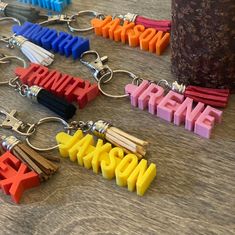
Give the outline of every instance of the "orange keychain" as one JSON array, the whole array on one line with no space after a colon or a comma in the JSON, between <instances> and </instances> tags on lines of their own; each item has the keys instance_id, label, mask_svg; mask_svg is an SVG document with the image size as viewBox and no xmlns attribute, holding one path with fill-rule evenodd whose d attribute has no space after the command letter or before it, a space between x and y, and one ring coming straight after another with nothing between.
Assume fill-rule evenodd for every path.
<instances>
[{"instance_id":1,"label":"orange keychain","mask_svg":"<svg viewBox=\"0 0 235 235\"><path fill-rule=\"evenodd\" d=\"M162 20L164 21L155 21L150 19L142 18L134 14L128 14L124 16L106 16L102 14L98 13L94 11L82 11L72 16L73 21L67 23L67 24L71 32L84 32L88 31L93 30L97 36L101 36L105 38L108 38L117 42L121 42L124 44L128 44L132 47L140 47L141 50L147 51L161 55L165 50L168 46L170 42L170 21ZM72 26L76 19L77 18L87 14L95 17L91 21L91 27L82 29L76 28Z\"/></svg>"}]
</instances>

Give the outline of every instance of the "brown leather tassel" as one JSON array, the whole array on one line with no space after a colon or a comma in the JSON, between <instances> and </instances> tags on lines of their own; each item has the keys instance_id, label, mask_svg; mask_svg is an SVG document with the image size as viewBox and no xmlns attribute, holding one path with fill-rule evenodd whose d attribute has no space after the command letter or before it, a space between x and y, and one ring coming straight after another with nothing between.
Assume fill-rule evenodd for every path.
<instances>
[{"instance_id":1,"label":"brown leather tassel","mask_svg":"<svg viewBox=\"0 0 235 235\"><path fill-rule=\"evenodd\" d=\"M9 136L11 137L4 137L2 143L3 148L8 150L12 152L19 160L23 162L32 170L36 172L39 176L41 181L45 181L49 179L51 175L52 175L57 171L59 167L55 164L49 160L42 156L26 145L21 142L16 138L13 136Z\"/></svg>"},{"instance_id":2,"label":"brown leather tassel","mask_svg":"<svg viewBox=\"0 0 235 235\"><path fill-rule=\"evenodd\" d=\"M146 154L148 143L149 142L144 141L129 134L113 126L109 123L102 120L100 120L96 122L91 122L88 124L92 127L90 129L93 134L97 136L105 139L114 145L123 148L126 153L134 153L139 159L143 158Z\"/></svg>"}]
</instances>

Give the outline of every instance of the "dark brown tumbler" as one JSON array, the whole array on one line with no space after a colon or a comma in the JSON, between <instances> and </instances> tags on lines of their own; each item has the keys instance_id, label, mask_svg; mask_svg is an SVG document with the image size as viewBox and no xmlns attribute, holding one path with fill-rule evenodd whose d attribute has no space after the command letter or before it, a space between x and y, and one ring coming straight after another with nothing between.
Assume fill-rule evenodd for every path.
<instances>
[{"instance_id":1,"label":"dark brown tumbler","mask_svg":"<svg viewBox=\"0 0 235 235\"><path fill-rule=\"evenodd\" d=\"M196 85L215 88L228 88L235 93L235 0L172 0L172 31L171 36L172 58L172 71L178 81L187 85Z\"/></svg>"}]
</instances>

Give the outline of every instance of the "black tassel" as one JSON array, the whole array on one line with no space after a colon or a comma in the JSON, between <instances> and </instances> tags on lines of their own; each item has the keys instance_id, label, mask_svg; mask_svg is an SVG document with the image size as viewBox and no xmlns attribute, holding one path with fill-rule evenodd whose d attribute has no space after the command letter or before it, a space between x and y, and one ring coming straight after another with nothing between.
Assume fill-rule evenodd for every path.
<instances>
[{"instance_id":1,"label":"black tassel","mask_svg":"<svg viewBox=\"0 0 235 235\"><path fill-rule=\"evenodd\" d=\"M40 11L39 11L34 8L27 6L22 6L0 2L0 12L2 11L5 16L8 17L13 17L17 19L22 23L27 22L25 21L33 22L37 21L40 17Z\"/></svg>"},{"instance_id":2,"label":"black tassel","mask_svg":"<svg viewBox=\"0 0 235 235\"><path fill-rule=\"evenodd\" d=\"M37 86L33 86L29 88L29 90L27 96L28 97L34 100L35 100L36 97L37 102L43 105L63 118L67 120L72 118L75 115L76 111L76 107L72 104L68 102L64 99L60 97L58 97L44 89L41 88Z\"/></svg>"}]
</instances>

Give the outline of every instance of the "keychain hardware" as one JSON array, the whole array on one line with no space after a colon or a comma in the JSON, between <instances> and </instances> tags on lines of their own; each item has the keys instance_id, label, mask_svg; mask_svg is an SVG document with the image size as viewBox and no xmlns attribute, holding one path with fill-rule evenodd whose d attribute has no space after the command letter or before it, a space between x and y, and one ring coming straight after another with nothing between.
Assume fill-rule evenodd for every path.
<instances>
[{"instance_id":1,"label":"keychain hardware","mask_svg":"<svg viewBox=\"0 0 235 235\"><path fill-rule=\"evenodd\" d=\"M113 76L113 72L109 66L107 65L103 65L108 61L108 57L106 56L100 57L100 54L99 56L98 52L90 50L85 52L81 55L80 62L89 68L90 68L93 74L93 76L97 82L101 81L101 80L105 83L109 82L112 78ZM88 55L93 55L96 57L95 60L91 61L92 62L86 61L84 57ZM105 78L105 81L103 81L104 80ZM107 77L108 75L108 79Z\"/></svg>"},{"instance_id":2,"label":"keychain hardware","mask_svg":"<svg viewBox=\"0 0 235 235\"><path fill-rule=\"evenodd\" d=\"M13 110L9 113L4 110L0 110L0 117L1 115L5 116L5 118L0 125L0 127L7 129L10 129L23 136L28 136L32 135L35 131L35 124L25 123L15 117L17 115L17 111L15 110Z\"/></svg>"},{"instance_id":3,"label":"keychain hardware","mask_svg":"<svg viewBox=\"0 0 235 235\"><path fill-rule=\"evenodd\" d=\"M47 20L37 23L40 25L45 25L59 23L66 23L68 24L75 21L75 19L73 19L73 16L70 16L61 14L59 15L39 15L40 19L45 19Z\"/></svg>"},{"instance_id":4,"label":"keychain hardware","mask_svg":"<svg viewBox=\"0 0 235 235\"><path fill-rule=\"evenodd\" d=\"M80 11L76 14L72 15L70 19L74 19L72 21L68 21L67 24L68 27L71 32L86 32L94 29L94 27L89 27L81 29L73 27L71 24L73 22L84 15L92 16L99 19L104 19L105 17L105 15L101 13L99 13L95 11L89 10L83 10L85 11Z\"/></svg>"},{"instance_id":5,"label":"keychain hardware","mask_svg":"<svg viewBox=\"0 0 235 235\"><path fill-rule=\"evenodd\" d=\"M48 117L40 119L37 123L34 124L26 123L16 118L17 112L16 110L13 110L9 113L4 110L0 110L0 115L2 115L6 117L0 125L0 127L5 129L9 129L21 135L26 137L26 141L27 143L32 149L40 151L47 151L55 149L59 146L58 145L50 147L44 148L39 148L34 146L31 143L29 138L33 135L35 135L37 131L40 127L43 124L48 123L52 123L56 122L62 124L66 133L70 134L72 129L74 129L74 125L71 129L71 125L61 118L57 117Z\"/></svg>"},{"instance_id":6,"label":"keychain hardware","mask_svg":"<svg viewBox=\"0 0 235 235\"><path fill-rule=\"evenodd\" d=\"M56 117L47 117L39 120L35 125L37 128L38 129L40 125L47 123L55 122L60 123L62 124L65 131L69 134L71 131L69 123L68 123L64 120L60 118ZM30 141L30 137L33 135L31 134L27 135L26 142L32 149L39 151L48 151L53 150L58 148L58 144L55 144L57 145L51 147L41 148L34 146ZM29 133L31 132L33 128L29 128L28 130L28 134ZM36 134L36 130L35 128L35 132Z\"/></svg>"},{"instance_id":7,"label":"keychain hardware","mask_svg":"<svg viewBox=\"0 0 235 235\"><path fill-rule=\"evenodd\" d=\"M115 98L124 98L129 96L128 94L120 95L115 95L109 94L103 91L102 86L102 84L108 83L113 77L116 74L126 74L132 79L132 83L138 85L141 79L137 76L131 72L126 70L113 70L107 65L102 64L108 61L108 57L106 56L100 57L99 53L96 51L88 51L84 53L81 56L80 62L89 68L90 68L93 73L93 76L97 82L98 87L100 92L104 95L108 97ZM89 62L83 59L87 55L95 55L96 57L95 61ZM109 76L108 78L107 80L107 76Z\"/></svg>"}]
</instances>

